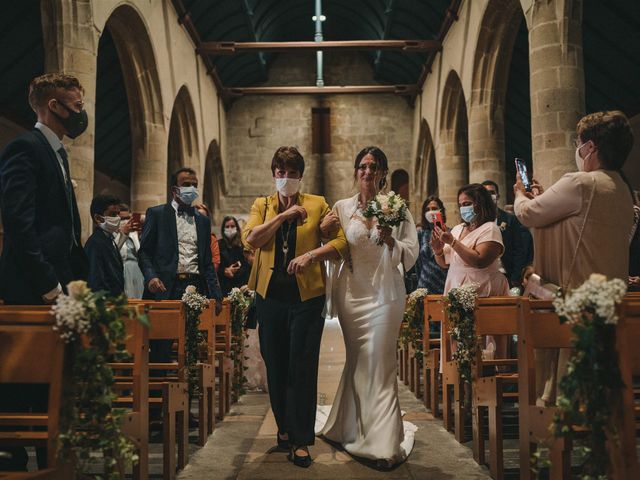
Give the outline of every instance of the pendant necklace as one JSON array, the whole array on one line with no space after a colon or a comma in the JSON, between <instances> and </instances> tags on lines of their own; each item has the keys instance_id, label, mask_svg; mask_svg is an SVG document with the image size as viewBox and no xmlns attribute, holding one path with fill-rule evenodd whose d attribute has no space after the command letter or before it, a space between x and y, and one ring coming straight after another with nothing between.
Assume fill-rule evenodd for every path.
<instances>
[{"instance_id":1,"label":"pendant necklace","mask_svg":"<svg viewBox=\"0 0 640 480\"><path fill-rule=\"evenodd\" d=\"M287 261L289 249L288 240L289 235L291 228L291 222L285 222L287 225L287 230L285 235L284 228L284 223L282 224L281 231L282 241L283 263L283 268L286 269L287 265Z\"/></svg>"}]
</instances>

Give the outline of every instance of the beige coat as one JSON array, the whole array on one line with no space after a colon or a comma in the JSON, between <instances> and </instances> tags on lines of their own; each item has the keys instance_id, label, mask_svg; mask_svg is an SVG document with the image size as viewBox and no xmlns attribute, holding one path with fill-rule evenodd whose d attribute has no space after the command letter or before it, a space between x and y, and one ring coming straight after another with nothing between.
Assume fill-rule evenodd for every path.
<instances>
[{"instance_id":1,"label":"beige coat","mask_svg":"<svg viewBox=\"0 0 640 480\"><path fill-rule=\"evenodd\" d=\"M616 171L598 170L591 172L579 172L566 174L541 195L531 200L519 195L514 204L515 213L522 224L533 229L535 255L534 260L534 269L544 280L566 288L574 288L580 285L593 273L599 273L611 278L627 280L629 264L629 236L633 223L633 203L629 189ZM592 194L593 198L590 209L589 205ZM571 266L575 254L575 265ZM578 244L583 227L582 239Z\"/></svg>"}]
</instances>

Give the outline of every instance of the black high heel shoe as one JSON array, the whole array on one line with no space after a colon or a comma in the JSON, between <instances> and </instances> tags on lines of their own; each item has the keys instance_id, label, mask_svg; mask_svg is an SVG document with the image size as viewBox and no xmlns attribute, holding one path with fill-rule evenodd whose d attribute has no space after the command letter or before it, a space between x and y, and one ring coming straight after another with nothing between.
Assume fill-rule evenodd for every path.
<instances>
[{"instance_id":1,"label":"black high heel shoe","mask_svg":"<svg viewBox=\"0 0 640 480\"><path fill-rule=\"evenodd\" d=\"M277 444L279 449L286 450L290 450L291 446L288 438L286 439L282 439L280 434L278 432L277 435Z\"/></svg>"},{"instance_id":2,"label":"black high heel shoe","mask_svg":"<svg viewBox=\"0 0 640 480\"><path fill-rule=\"evenodd\" d=\"M289 461L291 461L297 466L302 468L306 468L310 467L312 463L312 459L310 455L307 450L307 455L302 456L298 456L295 452L298 447L292 447L290 452L288 456Z\"/></svg>"}]
</instances>

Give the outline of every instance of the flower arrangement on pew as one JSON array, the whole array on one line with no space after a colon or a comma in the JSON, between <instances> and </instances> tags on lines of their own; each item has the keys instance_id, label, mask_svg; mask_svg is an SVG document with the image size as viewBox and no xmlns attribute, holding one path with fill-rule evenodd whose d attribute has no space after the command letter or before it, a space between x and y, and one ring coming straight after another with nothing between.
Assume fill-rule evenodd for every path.
<instances>
[{"instance_id":1,"label":"flower arrangement on pew","mask_svg":"<svg viewBox=\"0 0 640 480\"><path fill-rule=\"evenodd\" d=\"M120 422L125 410L112 407L117 396L113 389L114 379L108 360L127 361L131 357L125 349L126 321L139 321L148 326L147 317L128 307L126 296L111 297L104 291L92 292L84 281L73 281L67 287L69 295L60 295L51 310L56 319L54 328L68 345L70 351L72 376L66 388L69 400L65 404L61 413L61 424L58 455L63 460L73 463L79 477L86 468L93 453L102 452L106 478L112 480L123 478L126 465L136 463L138 459L132 442L121 433Z\"/></svg>"},{"instance_id":2,"label":"flower arrangement on pew","mask_svg":"<svg viewBox=\"0 0 640 480\"><path fill-rule=\"evenodd\" d=\"M196 366L198 359L198 353L199 347L205 340L202 332L198 329L200 322L199 316L209 304L209 300L205 296L198 293L195 286L188 285L181 299L186 309L186 329L185 362L187 370L190 396L200 396Z\"/></svg>"},{"instance_id":3,"label":"flower arrangement on pew","mask_svg":"<svg viewBox=\"0 0 640 480\"><path fill-rule=\"evenodd\" d=\"M415 357L420 367L422 367L423 361L424 310L424 305L423 301L428 292L426 288L419 288L407 296L407 298L399 341L400 344L411 344L415 352Z\"/></svg>"},{"instance_id":4,"label":"flower arrangement on pew","mask_svg":"<svg viewBox=\"0 0 640 480\"><path fill-rule=\"evenodd\" d=\"M477 284L468 284L460 287L451 289L445 297L445 306L450 325L450 329L449 333L453 341L457 343L456 351L453 354L453 360L457 361L460 378L466 383L470 383L472 379L471 371L480 347L475 328L475 311L477 295Z\"/></svg>"},{"instance_id":5,"label":"flower arrangement on pew","mask_svg":"<svg viewBox=\"0 0 640 480\"><path fill-rule=\"evenodd\" d=\"M231 305L231 325L232 341L231 358L235 365L233 383L233 390L237 395L241 395L245 393L244 386L247 380L244 373L248 368L243 365L246 358L243 353L245 340L248 336L244 328L247 313L255 295L255 291L250 290L246 285L239 288L236 287L231 290L228 297Z\"/></svg>"},{"instance_id":6,"label":"flower arrangement on pew","mask_svg":"<svg viewBox=\"0 0 640 480\"><path fill-rule=\"evenodd\" d=\"M581 479L606 479L610 465L606 447L607 437L616 438L616 432L612 430L611 418L615 410L619 396L617 392L624 387L615 346L615 326L617 322L616 305L620 303L627 290L626 283L619 279L608 280L604 275L592 274L588 280L579 287L569 292L564 298L560 297L554 300L554 306L562 323L571 323L574 336L572 356L567 366L567 372L559 384L558 412L554 418L553 431L555 436L573 438L577 427L581 430L586 430L586 445L581 448L583 456Z\"/></svg>"},{"instance_id":7,"label":"flower arrangement on pew","mask_svg":"<svg viewBox=\"0 0 640 480\"><path fill-rule=\"evenodd\" d=\"M392 191L387 194L380 193L373 199L369 201L365 209L362 214L365 218L377 218L379 226L386 227L394 227L400 225L407 217L407 205L404 199L399 195ZM383 243L379 238L377 229L372 230L371 239L376 241L377 246Z\"/></svg>"}]
</instances>

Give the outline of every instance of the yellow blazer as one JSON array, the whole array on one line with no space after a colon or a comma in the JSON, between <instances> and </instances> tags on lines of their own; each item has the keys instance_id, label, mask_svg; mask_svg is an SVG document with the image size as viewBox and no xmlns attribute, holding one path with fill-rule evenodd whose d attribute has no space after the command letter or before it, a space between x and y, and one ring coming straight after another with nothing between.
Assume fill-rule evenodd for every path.
<instances>
[{"instance_id":1,"label":"yellow blazer","mask_svg":"<svg viewBox=\"0 0 640 480\"><path fill-rule=\"evenodd\" d=\"M298 225L296 232L296 257L321 246L321 233L319 227L324 217L331 211L324 197L315 195L299 193L297 204L305 208L308 216L303 223ZM256 292L265 298L271 277L275 259L275 235L262 247L261 252L256 249L255 259L248 283L249 288L254 288L257 271L258 275ZM301 274L295 274L302 302L325 294L325 273L322 262L314 262ZM252 249L255 249L246 239L254 227L263 224L263 217L266 223L278 214L278 193L268 197L268 207L265 215L265 197L259 197L254 201L249 218L242 232L242 239L245 245ZM334 247L342 257L346 256L348 247L343 230L340 229L325 242Z\"/></svg>"}]
</instances>

